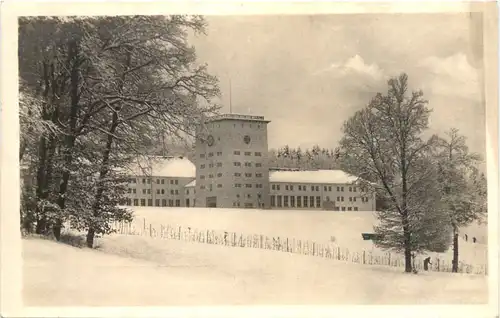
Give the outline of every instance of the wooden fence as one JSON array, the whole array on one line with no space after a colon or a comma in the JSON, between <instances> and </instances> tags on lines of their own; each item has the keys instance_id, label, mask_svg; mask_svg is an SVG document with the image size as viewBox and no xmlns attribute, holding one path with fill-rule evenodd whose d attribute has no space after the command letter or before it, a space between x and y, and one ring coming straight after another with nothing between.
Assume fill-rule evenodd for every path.
<instances>
[{"instance_id":1,"label":"wooden fence","mask_svg":"<svg viewBox=\"0 0 500 318\"><path fill-rule=\"evenodd\" d=\"M296 254L307 255L366 265L376 265L396 267L405 267L403 255L388 252L376 254L371 251L352 252L347 248L342 248L332 243L318 243L313 241L284 237L271 237L259 234L247 234L206 229L202 230L196 228L166 225L160 225L159 229L151 224L147 224L145 218L142 225L138 227L133 223L114 223L112 227L117 234L128 235L148 236L152 238L169 239L200 243L220 245L231 247L266 249ZM487 265L483 264L472 265L460 262L458 270L461 273L487 275ZM445 272L452 272L451 262L434 257L431 261L430 271ZM419 271L423 270L423 258L418 256L414 259L415 267Z\"/></svg>"}]
</instances>

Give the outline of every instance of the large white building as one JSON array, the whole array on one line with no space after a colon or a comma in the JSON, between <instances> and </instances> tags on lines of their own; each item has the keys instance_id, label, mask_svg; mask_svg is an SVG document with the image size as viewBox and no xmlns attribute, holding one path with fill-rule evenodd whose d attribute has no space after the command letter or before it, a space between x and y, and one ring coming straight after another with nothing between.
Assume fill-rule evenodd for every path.
<instances>
[{"instance_id":1,"label":"large white building","mask_svg":"<svg viewBox=\"0 0 500 318\"><path fill-rule=\"evenodd\" d=\"M234 208L317 209L343 211L375 211L375 194L362 193L354 183L357 178L339 170L316 170L272 169L268 163L267 126L270 122L263 117L231 114L209 117L199 129L195 147L196 151L194 163L186 158L178 157L155 158L148 163L132 168L127 203L133 206L204 207Z\"/></svg>"}]
</instances>

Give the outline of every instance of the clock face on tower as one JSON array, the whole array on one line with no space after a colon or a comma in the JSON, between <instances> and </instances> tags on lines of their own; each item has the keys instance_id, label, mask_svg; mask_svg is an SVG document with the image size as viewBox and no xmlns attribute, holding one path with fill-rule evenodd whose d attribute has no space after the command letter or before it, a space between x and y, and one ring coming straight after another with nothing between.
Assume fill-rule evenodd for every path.
<instances>
[{"instance_id":1,"label":"clock face on tower","mask_svg":"<svg viewBox=\"0 0 500 318\"><path fill-rule=\"evenodd\" d=\"M247 144L249 144L251 140L250 136L246 135L245 135L243 139L243 141Z\"/></svg>"},{"instance_id":2,"label":"clock face on tower","mask_svg":"<svg viewBox=\"0 0 500 318\"><path fill-rule=\"evenodd\" d=\"M211 146L209 147L213 146L215 141L213 136L211 135L210 134L207 138L207 142L208 146Z\"/></svg>"}]
</instances>

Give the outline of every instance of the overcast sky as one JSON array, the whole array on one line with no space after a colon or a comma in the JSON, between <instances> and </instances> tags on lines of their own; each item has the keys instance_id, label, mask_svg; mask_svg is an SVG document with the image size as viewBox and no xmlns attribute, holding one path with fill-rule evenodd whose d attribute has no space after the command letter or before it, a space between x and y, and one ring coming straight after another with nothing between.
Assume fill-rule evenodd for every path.
<instances>
[{"instance_id":1,"label":"overcast sky","mask_svg":"<svg viewBox=\"0 0 500 318\"><path fill-rule=\"evenodd\" d=\"M485 110L483 105L479 69L482 63L479 59L481 43L476 34L480 34L468 14L411 14L357 15L272 16L208 16L207 36L199 36L191 40L197 50L200 62L207 63L211 73L219 77L222 94L223 112L229 112L229 77L232 82L232 107L234 113L263 115L272 122L268 126L269 148L285 145L307 147L318 144L322 147L335 148L341 136L341 124L357 110L365 106L374 92L386 92L386 79L403 71L408 72L411 89L422 89L433 111L430 124L432 132L440 133L454 126L467 136L470 149L485 155Z\"/></svg>"}]
</instances>

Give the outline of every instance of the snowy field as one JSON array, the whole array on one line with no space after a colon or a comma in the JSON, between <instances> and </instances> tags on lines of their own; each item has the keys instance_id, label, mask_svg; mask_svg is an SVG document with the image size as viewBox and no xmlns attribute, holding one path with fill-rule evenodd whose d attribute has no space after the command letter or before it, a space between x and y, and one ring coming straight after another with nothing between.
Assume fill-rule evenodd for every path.
<instances>
[{"instance_id":1,"label":"snowy field","mask_svg":"<svg viewBox=\"0 0 500 318\"><path fill-rule=\"evenodd\" d=\"M257 249L232 248L170 240L159 240L146 237L113 235L98 240L98 250L80 249L46 240L34 239L23 239L24 279L24 300L26 306L118 306L221 305L277 305L294 304L327 305L344 304L479 304L487 302L487 279L483 276L428 272L415 275L402 273L400 269L342 263L326 259Z\"/></svg>"},{"instance_id":2,"label":"snowy field","mask_svg":"<svg viewBox=\"0 0 500 318\"><path fill-rule=\"evenodd\" d=\"M267 210L243 209L180 208L132 207L135 218L133 222L134 229L139 230L150 225L157 230L162 226L182 227L201 230L210 230L234 232L245 235L259 234L274 237L291 238L314 241L318 243L331 243L342 248L347 248L351 252L371 251L375 254L382 255L383 251L375 247L373 243L362 239L361 233L372 233L376 218L373 212L356 211L342 213L329 211L305 210ZM473 265L482 265L487 264L487 245L469 242L465 242L462 236L459 241L460 261ZM452 248L445 253L429 253L429 255L450 263L452 258Z\"/></svg>"}]
</instances>

